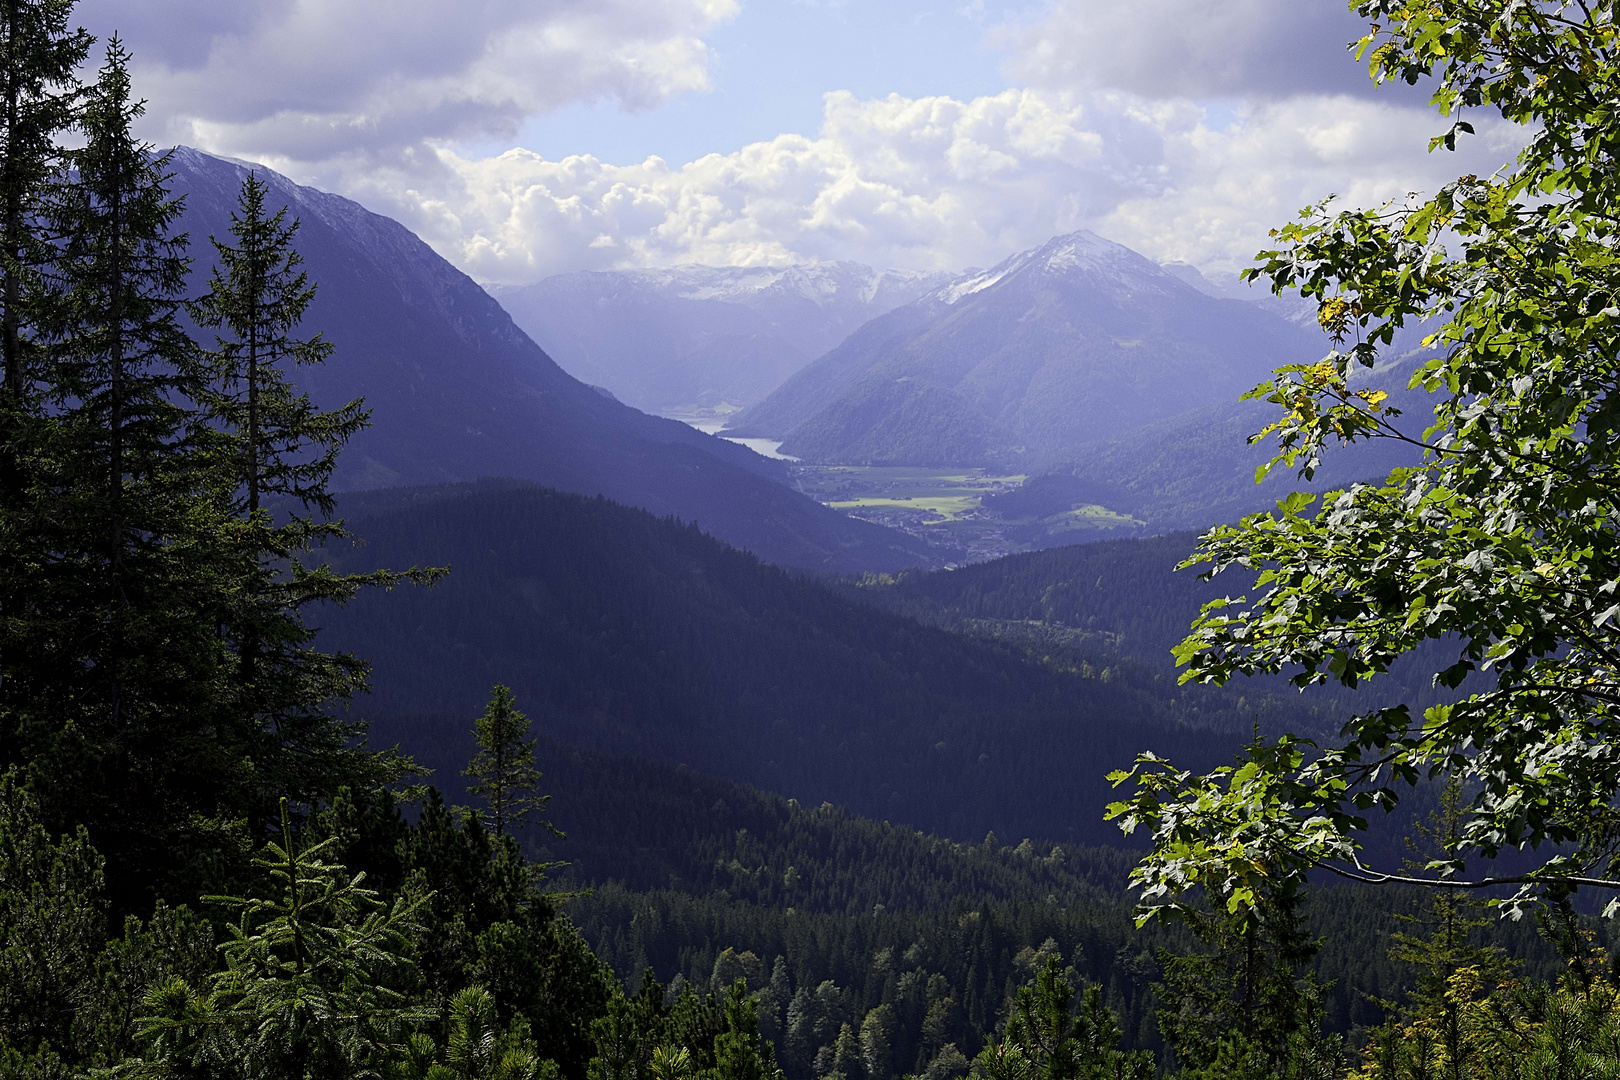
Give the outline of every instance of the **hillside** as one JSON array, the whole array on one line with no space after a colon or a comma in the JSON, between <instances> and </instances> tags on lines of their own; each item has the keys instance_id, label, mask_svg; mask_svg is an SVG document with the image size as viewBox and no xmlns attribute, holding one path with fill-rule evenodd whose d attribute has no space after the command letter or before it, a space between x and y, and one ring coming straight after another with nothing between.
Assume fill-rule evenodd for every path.
<instances>
[{"instance_id":1,"label":"hillside","mask_svg":"<svg viewBox=\"0 0 1620 1080\"><path fill-rule=\"evenodd\" d=\"M363 396L372 411L372 427L356 438L339 466L338 486L354 489L508 476L613 499L698 523L714 534L781 564L828 570L925 565L934 557L925 544L819 506L788 487L780 464L680 423L642 414L566 374L518 328L494 300L402 226L339 197L303 187L255 165L271 186L271 205L285 204L303 224L297 242L318 293L303 328L323 333L337 348L327 365L293 372L319 404L330 407ZM194 238L194 293L209 272L207 235L226 235L246 166L183 148L171 157L172 187L187 206L180 226Z\"/></svg>"},{"instance_id":2,"label":"hillside","mask_svg":"<svg viewBox=\"0 0 1620 1080\"><path fill-rule=\"evenodd\" d=\"M532 285L489 288L517 324L568 372L587 383L602 385L631 406L664 415L723 415L758 401L805 365L833 347L864 323L945 283L949 275L876 270L852 261L782 268L681 266L668 269L589 272L555 275Z\"/></svg>"},{"instance_id":3,"label":"hillside","mask_svg":"<svg viewBox=\"0 0 1620 1080\"><path fill-rule=\"evenodd\" d=\"M989 271L945 286L869 324L734 421L735 432L783 438L783 451L812 461L909 464L997 464L1031 470L1075 459L1081 447L1211 404L1235 399L1276 366L1320 353L1320 336L1240 300L1217 299L1128 249L1082 230L1016 255Z\"/></svg>"},{"instance_id":4,"label":"hillside","mask_svg":"<svg viewBox=\"0 0 1620 1080\"><path fill-rule=\"evenodd\" d=\"M1276 452L1272 439L1250 446L1248 438L1279 417L1278 407L1266 402L1230 400L1140 428L1122 436L1087 446L1062 472L1092 483L1113 485L1118 501L1108 505L1133 513L1159 529L1203 529L1218 521L1234 521L1246 513L1272 509L1276 501L1295 489L1320 493L1358 482L1382 480L1393 468L1416 463L1419 454L1413 447L1389 439L1326 448L1315 477L1309 483L1285 466L1274 469L1259 486L1254 483L1255 472ZM1406 386L1419 359L1428 354L1417 347L1418 332L1408 332L1391 351L1393 358L1370 371L1357 369L1352 385L1385 391L1387 407L1402 411L1394 423L1415 438L1433 421L1434 398Z\"/></svg>"},{"instance_id":5,"label":"hillside","mask_svg":"<svg viewBox=\"0 0 1620 1080\"><path fill-rule=\"evenodd\" d=\"M1153 537L1102 541L1018 554L950 571L905 573L897 577L873 576L842 582L839 590L852 599L938 627L1020 647L1058 664L1108 666L1115 677L1151 689L1160 699L1161 715L1242 738L1257 724L1264 732L1333 736L1349 715L1375 702L1404 701L1419 709L1446 699L1449 693L1433 686L1432 673L1457 658L1458 647L1446 641L1435 641L1401 658L1388 673L1352 691L1331 683L1300 691L1288 683L1288 673L1235 678L1225 686L1176 686L1178 671L1170 650L1185 638L1202 605L1215 598L1249 594L1254 576L1235 569L1212 581L1202 580L1197 569L1173 569L1196 548L1197 534L1180 532ZM1396 837L1394 860L1404 858Z\"/></svg>"},{"instance_id":6,"label":"hillside","mask_svg":"<svg viewBox=\"0 0 1620 1080\"><path fill-rule=\"evenodd\" d=\"M992 829L1003 835L1043 835L1062 842L1107 842L1117 834L1100 820L1108 769L1151 747L1201 762L1226 753L1230 737L1184 730L1151 676L1139 685L1107 671L1039 664L1020 648L977 640L883 613L724 546L694 528L609 503L540 489L483 485L350 496L340 507L365 545L336 552L342 567L448 565L452 572L440 586L365 597L325 617L325 640L375 662L375 692L362 711L371 718L406 717L457 727L480 709L493 682L507 682L549 735L585 746L678 763L796 797L810 806L826 801L960 839L977 839Z\"/></svg>"}]
</instances>

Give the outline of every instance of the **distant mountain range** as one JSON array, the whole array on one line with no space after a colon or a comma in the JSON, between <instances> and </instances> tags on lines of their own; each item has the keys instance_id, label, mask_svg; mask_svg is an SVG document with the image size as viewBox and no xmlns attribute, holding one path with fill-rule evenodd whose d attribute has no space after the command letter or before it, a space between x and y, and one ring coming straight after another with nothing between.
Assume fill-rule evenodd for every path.
<instances>
[{"instance_id":1,"label":"distant mountain range","mask_svg":"<svg viewBox=\"0 0 1620 1080\"><path fill-rule=\"evenodd\" d=\"M362 396L372 411L372 424L340 459L339 487L354 489L507 476L586 494L602 494L661 515L675 515L775 563L824 570L884 569L926 564L936 557L925 543L823 507L790 488L782 465L684 424L640 413L567 374L519 328L495 300L401 225L338 196L299 186L261 166L252 167L271 185L271 207L286 204L303 225L296 241L319 291L303 329L323 332L337 349L327 365L292 373L320 404L328 407ZM182 147L171 156L172 191L186 198L181 229L189 232L196 261L192 289L199 292L209 268L208 235L226 237L246 166Z\"/></svg>"},{"instance_id":2,"label":"distant mountain range","mask_svg":"<svg viewBox=\"0 0 1620 1080\"><path fill-rule=\"evenodd\" d=\"M780 268L682 266L668 269L569 273L521 287L490 286L490 290L523 329L569 373L586 382L605 387L623 402L660 415L721 416L759 400L799 369L833 347L866 322L946 283L953 275L875 269L858 263L842 262Z\"/></svg>"},{"instance_id":3,"label":"distant mountain range","mask_svg":"<svg viewBox=\"0 0 1620 1080\"><path fill-rule=\"evenodd\" d=\"M995 464L1029 471L1073 460L1083 446L1215 403L1233 401L1279 364L1320 354L1320 336L1248 302L1218 298L1121 245L1082 230L1013 256L987 271L958 280L874 320L735 420L734 432L784 439L782 452L823 462L922 465Z\"/></svg>"}]
</instances>

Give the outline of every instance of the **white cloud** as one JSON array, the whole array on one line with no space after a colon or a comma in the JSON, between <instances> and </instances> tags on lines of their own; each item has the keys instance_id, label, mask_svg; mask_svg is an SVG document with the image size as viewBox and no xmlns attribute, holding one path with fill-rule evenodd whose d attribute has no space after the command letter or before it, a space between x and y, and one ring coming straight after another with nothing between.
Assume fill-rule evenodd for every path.
<instances>
[{"instance_id":1,"label":"white cloud","mask_svg":"<svg viewBox=\"0 0 1620 1080\"><path fill-rule=\"evenodd\" d=\"M1098 222L1099 231L1164 261L1185 261L1211 269L1235 270L1247 265L1255 252L1270 245L1266 232L1294 218L1298 211L1333 194L1341 207L1373 207L1413 192L1429 192L1465 173L1488 175L1513 158L1525 140L1524 129L1476 117L1477 136L1459 141L1457 152L1425 152L1429 138L1443 130L1446 124L1429 110L1342 96L1299 95L1275 102L1249 105L1233 125L1217 132L1201 124L1182 127L1166 139L1168 171L1174 179L1164 192L1123 200Z\"/></svg>"},{"instance_id":2,"label":"white cloud","mask_svg":"<svg viewBox=\"0 0 1620 1080\"><path fill-rule=\"evenodd\" d=\"M708 86L708 50L701 35L737 11L737 0L141 0L85 0L77 14L95 33L123 32L135 56L139 91L149 99L149 136L264 160L316 162L340 156L408 160L429 142L512 134L526 118L566 103L609 98L630 109L650 108L671 96Z\"/></svg>"},{"instance_id":3,"label":"white cloud","mask_svg":"<svg viewBox=\"0 0 1620 1080\"><path fill-rule=\"evenodd\" d=\"M1162 260L1182 259L1212 268L1240 267L1265 243L1266 233L1308 203L1337 192L1351 205L1371 205L1415 189L1431 189L1465 171L1489 172L1513 153L1512 131L1490 126L1456 154L1422 152L1439 121L1423 111L1343 96L1303 96L1247 108L1219 130L1207 125L1205 110L1185 101L1160 101L1115 93L1083 95L1013 90L965 102L943 97L860 101L845 93L828 94L823 127L815 137L787 135L674 167L656 157L635 165L612 165L587 156L551 161L524 150L473 160L440 149L433 172L371 171L344 181L363 201L398 216L476 278L516 283L567 270L680 263L753 264L852 258L879 265L946 269L988 264L1058 233L1087 226Z\"/></svg>"},{"instance_id":4,"label":"white cloud","mask_svg":"<svg viewBox=\"0 0 1620 1080\"><path fill-rule=\"evenodd\" d=\"M741 0L142 0L82 0L78 13L97 34L121 28L137 58L138 91L151 100L149 137L256 160L400 218L468 272L487 280L522 282L563 270L679 263L752 264L853 258L879 265L945 269L988 264L1059 232L1087 226L1157 257L1224 269L1244 264L1272 227L1331 191L1362 205L1437 185L1463 171L1490 172L1513 151L1500 128L1484 128L1462 154L1426 156L1422 147L1439 124L1408 93L1371 97L1361 67L1341 53L1360 25L1333 0L1048 0L1032 17L998 31L1020 88L965 101L947 96L861 100L846 92L828 93L819 132L787 134L689 162L612 163L581 156L549 161L524 149L477 159L453 148L515 132L526 119L570 102L602 100L641 110L708 85L711 56L703 35L737 13ZM1219 122L1197 100L1223 99Z\"/></svg>"},{"instance_id":5,"label":"white cloud","mask_svg":"<svg viewBox=\"0 0 1620 1080\"><path fill-rule=\"evenodd\" d=\"M1025 84L1054 89L1106 87L1154 97L1280 97L1302 92L1366 94L1372 90L1364 65L1349 58L1345 47L1365 34L1367 25L1349 10L1344 0L1133 0L1049 0L1036 17L1003 27L996 36L1010 51L1009 74Z\"/></svg>"}]
</instances>

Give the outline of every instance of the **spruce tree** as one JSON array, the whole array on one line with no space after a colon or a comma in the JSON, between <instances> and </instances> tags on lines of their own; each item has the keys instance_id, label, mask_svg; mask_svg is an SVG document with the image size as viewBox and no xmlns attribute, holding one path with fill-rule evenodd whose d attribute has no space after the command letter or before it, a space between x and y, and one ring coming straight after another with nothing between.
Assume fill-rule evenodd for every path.
<instances>
[{"instance_id":1,"label":"spruce tree","mask_svg":"<svg viewBox=\"0 0 1620 1080\"><path fill-rule=\"evenodd\" d=\"M1289 1077L1306 1074L1319 1063L1337 1061L1337 1042L1322 1032L1324 987L1302 970L1318 949L1304 925L1302 885L1284 878L1258 894L1256 907L1233 914L1224 908L1186 916L1196 934L1211 948L1208 952L1180 955L1161 952L1165 981L1156 988L1163 1007L1157 1013L1158 1026L1181 1064L1183 1077Z\"/></svg>"},{"instance_id":2,"label":"spruce tree","mask_svg":"<svg viewBox=\"0 0 1620 1080\"><path fill-rule=\"evenodd\" d=\"M0 510L8 520L0 530L0 552L15 542L24 504L27 430L30 422L39 423L37 349L31 333L40 286L40 271L54 255L46 212L50 195L60 181L65 157L59 137L75 122L82 90L75 71L87 54L92 38L83 30L69 27L74 0L0 0L0 179ZM0 612L10 613L16 604L15 591L21 582L6 573L0 580ZM18 566L20 552L10 548L12 567Z\"/></svg>"},{"instance_id":3,"label":"spruce tree","mask_svg":"<svg viewBox=\"0 0 1620 1080\"><path fill-rule=\"evenodd\" d=\"M85 56L91 39L83 30L70 29L71 0L0 0L0 217L0 760L17 763L17 733L6 681L26 651L15 640L30 629L28 595L37 558L26 470L37 448L37 427L45 421L40 408L38 354L32 331L42 284L40 270L54 254L46 209L62 173L64 154L58 137L75 121L81 91L74 71Z\"/></svg>"},{"instance_id":4,"label":"spruce tree","mask_svg":"<svg viewBox=\"0 0 1620 1080\"><path fill-rule=\"evenodd\" d=\"M38 269L50 260L49 236L43 228L45 199L65 157L58 138L74 121L81 91L75 68L86 58L92 38L82 29L69 28L74 0L0 0L0 191L0 358L4 367L4 404L7 409L22 409L32 387L31 343L26 336Z\"/></svg>"},{"instance_id":5,"label":"spruce tree","mask_svg":"<svg viewBox=\"0 0 1620 1080\"><path fill-rule=\"evenodd\" d=\"M284 801L280 806L281 843L267 843L257 863L275 884L268 898L216 897L210 899L241 912L222 947L224 969L213 974L205 990L173 976L146 996L149 1012L141 1027L142 1059L125 1064L124 1075L156 1078L225 1075L281 1080L379 1075L388 1064L407 1055L410 1028L435 1019L438 1009L410 1000L416 973L409 954L422 931L418 913L424 899L407 891L387 905L361 883L365 877L325 858L336 839L301 845Z\"/></svg>"},{"instance_id":6,"label":"spruce tree","mask_svg":"<svg viewBox=\"0 0 1620 1080\"><path fill-rule=\"evenodd\" d=\"M160 878L159 866L179 867L188 844L180 835L218 812L248 753L221 706L227 668L217 632L228 582L223 525L209 470L210 432L194 411L206 388L204 366L177 319L188 268L183 238L172 232L181 205L166 192L165 162L130 133L143 107L131 99L127 53L114 37L96 83L86 92L81 126L84 143L72 156L73 174L52 208L51 227L61 237L39 318L44 406L50 415L30 487L27 630L7 654L8 754L30 763L49 815L62 822L85 823L108 862L109 890L121 905L135 865Z\"/></svg>"},{"instance_id":7,"label":"spruce tree","mask_svg":"<svg viewBox=\"0 0 1620 1080\"><path fill-rule=\"evenodd\" d=\"M541 775L534 765L535 739L524 740L529 730L529 719L516 709L514 696L508 686L497 684L483 715L475 721L475 734L480 750L463 774L475 780L468 793L483 797L487 805L487 820L498 837L521 827L541 812L549 797L535 794ZM563 835L542 819L540 823L558 836Z\"/></svg>"},{"instance_id":8,"label":"spruce tree","mask_svg":"<svg viewBox=\"0 0 1620 1080\"><path fill-rule=\"evenodd\" d=\"M361 400L324 411L293 383L288 369L325 363L333 347L318 334L302 339L294 335L316 293L294 244L299 225L285 210L267 211L268 185L251 172L243 183L227 242L211 237L217 259L207 293L189 307L196 323L216 331L206 406L219 440L215 457L237 560L226 622L227 645L236 658L230 709L247 721L255 739L262 808L281 793L309 802L327 796L345 784L363 786L390 772L390 762L352 749L361 725L337 721L328 708L364 687L366 667L353 656L318 651L300 613L311 604L345 601L365 586L431 580L433 572L342 574L306 558L322 544L346 537L329 486L339 451L368 421Z\"/></svg>"}]
</instances>

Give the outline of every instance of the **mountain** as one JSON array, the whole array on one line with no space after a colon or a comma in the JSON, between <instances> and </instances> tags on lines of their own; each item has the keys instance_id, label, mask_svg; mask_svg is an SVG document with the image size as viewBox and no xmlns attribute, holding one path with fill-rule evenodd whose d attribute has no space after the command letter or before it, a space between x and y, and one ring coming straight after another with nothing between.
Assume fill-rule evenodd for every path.
<instances>
[{"instance_id":1,"label":"mountain","mask_svg":"<svg viewBox=\"0 0 1620 1080\"><path fill-rule=\"evenodd\" d=\"M1214 403L1234 400L1279 364L1317 356L1322 350L1321 336L1241 300L1216 298L1123 246L1081 230L1012 257L988 271L960 279L874 320L736 419L731 433L782 438L782 452L814 461L934 465L995 464L1026 469L1074 459L1081 447Z\"/></svg>"},{"instance_id":2,"label":"mountain","mask_svg":"<svg viewBox=\"0 0 1620 1080\"><path fill-rule=\"evenodd\" d=\"M295 184L271 171L181 148L170 159L172 191L186 200L180 228L190 234L196 265L191 290L201 292L209 267L208 235L226 237L241 181L250 167L271 185L271 206L285 203L302 224L297 243L318 292L303 329L324 334L337 348L327 365L293 374L323 407L363 397L372 411L372 427L357 437L340 460L337 486L354 489L508 476L613 499L698 523L719 537L786 565L826 570L915 566L933 559L926 544L822 507L788 487L782 465L684 424L643 414L567 374L520 330L493 299L401 225L337 196Z\"/></svg>"},{"instance_id":3,"label":"mountain","mask_svg":"<svg viewBox=\"0 0 1620 1080\"><path fill-rule=\"evenodd\" d=\"M1113 678L1101 670L1041 664L1020 648L971 638L880 611L722 544L698 530L602 500L494 482L346 495L339 508L363 543L331 552L343 570L416 565L449 566L449 576L433 588L369 594L324 615L323 643L373 661L375 691L363 707L382 739L401 730L463 732L497 682L509 684L542 733L591 749L661 760L797 797L808 806L833 801L864 814L977 841L991 828L1006 836L1046 836L1063 842L1110 843L1118 833L1099 816L1110 791L1103 775L1148 747L1197 763L1226 757L1232 736L1184 729L1160 679Z\"/></svg>"},{"instance_id":4,"label":"mountain","mask_svg":"<svg viewBox=\"0 0 1620 1080\"><path fill-rule=\"evenodd\" d=\"M659 414L720 416L759 400L802 367L837 344L865 322L944 284L950 275L874 269L853 261L779 268L682 266L669 269L574 273L553 276L528 286L489 288L521 327L568 371L581 380L606 387L627 404Z\"/></svg>"}]
</instances>

